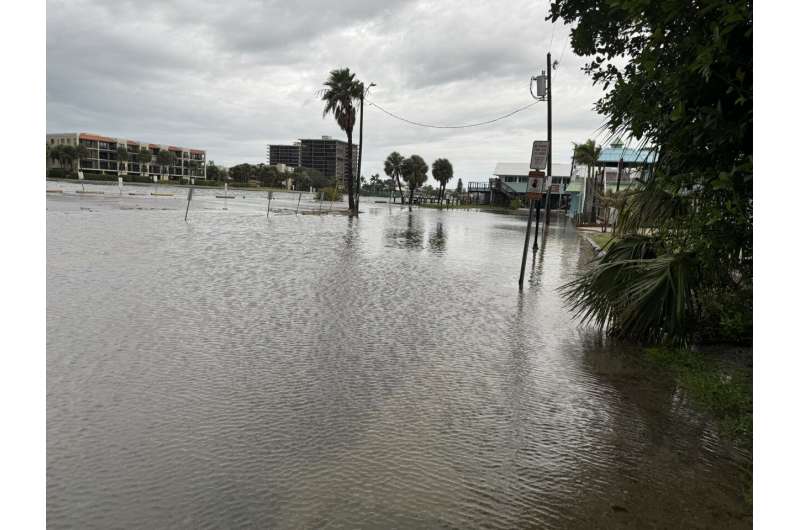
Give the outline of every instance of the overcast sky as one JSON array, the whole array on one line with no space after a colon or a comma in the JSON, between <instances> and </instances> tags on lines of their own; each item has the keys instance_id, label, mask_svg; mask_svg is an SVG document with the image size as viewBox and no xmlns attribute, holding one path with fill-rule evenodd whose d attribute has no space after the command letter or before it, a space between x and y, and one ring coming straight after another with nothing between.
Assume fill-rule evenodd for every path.
<instances>
[{"instance_id":1,"label":"overcast sky","mask_svg":"<svg viewBox=\"0 0 800 530\"><path fill-rule=\"evenodd\" d=\"M595 137L602 120L591 108L601 92L580 69L586 61L570 52L567 27L546 22L547 2L540 0L471 1L313 0L307 1L101 0L47 0L47 132L83 131L208 150L208 158L224 165L265 162L267 144L325 135L346 139L331 117L323 119L317 93L331 68L350 67L362 81L376 83L369 97L390 111L416 121L450 126L488 120L530 103L529 78L543 68L548 48L561 64L554 74L553 134L555 162L570 162L571 143ZM430 164L438 157L448 158L463 181L488 179L496 163L529 161L532 139L546 139L546 103L542 103L489 126L455 130L427 129L404 124L365 104L364 175L381 172L384 158L394 149L404 155L419 154Z\"/></svg>"}]
</instances>

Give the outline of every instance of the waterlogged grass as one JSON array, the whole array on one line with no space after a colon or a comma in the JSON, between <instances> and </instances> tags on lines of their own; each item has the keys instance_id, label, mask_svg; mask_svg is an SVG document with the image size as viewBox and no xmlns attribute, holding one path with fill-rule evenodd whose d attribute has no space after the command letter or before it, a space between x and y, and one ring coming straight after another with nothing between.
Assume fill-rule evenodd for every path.
<instances>
[{"instance_id":1,"label":"waterlogged grass","mask_svg":"<svg viewBox=\"0 0 800 530\"><path fill-rule=\"evenodd\" d=\"M601 248L604 248L607 243L612 240L614 236L611 232L601 233L603 232L588 232L587 235L591 240Z\"/></svg>"},{"instance_id":2,"label":"waterlogged grass","mask_svg":"<svg viewBox=\"0 0 800 530\"><path fill-rule=\"evenodd\" d=\"M675 376L676 380L686 391L690 399L717 419L722 433L738 442L752 443L752 369L745 367L727 365L715 358L699 353L686 350L656 347L645 349L647 360L659 367L668 369Z\"/></svg>"},{"instance_id":3,"label":"waterlogged grass","mask_svg":"<svg viewBox=\"0 0 800 530\"><path fill-rule=\"evenodd\" d=\"M738 363L725 363L719 358L683 349L672 349L661 347L645 348L645 361L660 369L664 369L673 374L677 382L686 392L689 398L699 407L705 410L716 419L722 435L737 444L752 448L752 363L748 368ZM741 494L751 511L753 500L753 483L752 468L741 470Z\"/></svg>"}]
</instances>

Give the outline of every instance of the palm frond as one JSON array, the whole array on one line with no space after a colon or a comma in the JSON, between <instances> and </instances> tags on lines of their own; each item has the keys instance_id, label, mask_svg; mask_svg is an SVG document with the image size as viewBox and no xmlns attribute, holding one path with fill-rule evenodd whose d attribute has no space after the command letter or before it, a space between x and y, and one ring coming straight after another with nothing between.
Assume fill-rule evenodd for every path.
<instances>
[{"instance_id":1,"label":"palm frond","mask_svg":"<svg viewBox=\"0 0 800 530\"><path fill-rule=\"evenodd\" d=\"M693 314L695 285L697 280L696 265L693 254L657 254L661 249L657 241L644 236L625 237L611 244L606 254L592 268L561 288L570 309L582 323L593 322L607 329L610 333L651 341L669 340L684 344L688 339L689 329Z\"/></svg>"}]
</instances>

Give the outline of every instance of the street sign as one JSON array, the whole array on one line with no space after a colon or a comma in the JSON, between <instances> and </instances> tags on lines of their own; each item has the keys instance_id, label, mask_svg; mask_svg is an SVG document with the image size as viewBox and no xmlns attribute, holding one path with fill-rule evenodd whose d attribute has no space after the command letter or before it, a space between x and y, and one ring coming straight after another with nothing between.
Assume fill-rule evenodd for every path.
<instances>
[{"instance_id":1,"label":"street sign","mask_svg":"<svg viewBox=\"0 0 800 530\"><path fill-rule=\"evenodd\" d=\"M538 200L542 198L542 193L534 192L528 192L526 197L530 200Z\"/></svg>"},{"instance_id":2,"label":"street sign","mask_svg":"<svg viewBox=\"0 0 800 530\"><path fill-rule=\"evenodd\" d=\"M544 172L540 171L530 171L529 174L528 188L528 192L542 193L545 189L545 176Z\"/></svg>"},{"instance_id":3,"label":"street sign","mask_svg":"<svg viewBox=\"0 0 800 530\"><path fill-rule=\"evenodd\" d=\"M545 141L533 141L532 152L530 168L535 169L546 169L548 158L549 142Z\"/></svg>"}]
</instances>

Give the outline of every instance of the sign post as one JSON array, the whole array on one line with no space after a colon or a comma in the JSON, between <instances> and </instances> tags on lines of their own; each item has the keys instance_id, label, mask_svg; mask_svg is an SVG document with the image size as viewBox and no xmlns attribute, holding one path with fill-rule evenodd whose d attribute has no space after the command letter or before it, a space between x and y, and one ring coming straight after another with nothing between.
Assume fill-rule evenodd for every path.
<instances>
[{"instance_id":1,"label":"sign post","mask_svg":"<svg viewBox=\"0 0 800 530\"><path fill-rule=\"evenodd\" d=\"M118 183L119 191L120 195L122 195L123 189L123 177L118 177Z\"/></svg>"},{"instance_id":2,"label":"sign post","mask_svg":"<svg viewBox=\"0 0 800 530\"><path fill-rule=\"evenodd\" d=\"M530 169L542 170L545 169L547 165L549 145L549 141L533 141Z\"/></svg>"},{"instance_id":3,"label":"sign post","mask_svg":"<svg viewBox=\"0 0 800 530\"><path fill-rule=\"evenodd\" d=\"M531 162L531 166L534 170L529 172L528 188L529 210L523 254L519 280L519 288L523 286L527 257L534 206L534 202L536 202L536 226L534 248L534 252L538 247L538 230L541 196L544 189L544 173L539 169L544 169L547 163L548 142L535 141L533 145Z\"/></svg>"}]
</instances>

